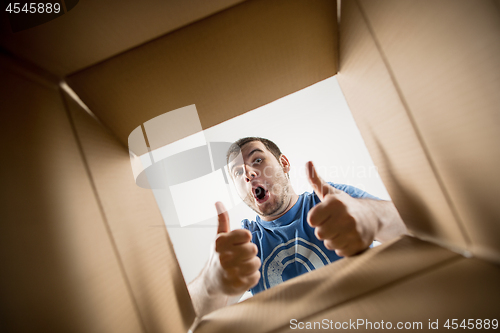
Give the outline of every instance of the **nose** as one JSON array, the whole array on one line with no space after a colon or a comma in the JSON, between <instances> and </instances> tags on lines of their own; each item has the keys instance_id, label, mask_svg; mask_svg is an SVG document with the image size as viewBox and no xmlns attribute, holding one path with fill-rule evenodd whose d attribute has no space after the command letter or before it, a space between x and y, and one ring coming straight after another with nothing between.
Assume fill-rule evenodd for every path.
<instances>
[{"instance_id":1,"label":"nose","mask_svg":"<svg viewBox=\"0 0 500 333\"><path fill-rule=\"evenodd\" d=\"M257 172L252 168L248 166L245 166L245 179L247 183L254 179L257 175Z\"/></svg>"}]
</instances>

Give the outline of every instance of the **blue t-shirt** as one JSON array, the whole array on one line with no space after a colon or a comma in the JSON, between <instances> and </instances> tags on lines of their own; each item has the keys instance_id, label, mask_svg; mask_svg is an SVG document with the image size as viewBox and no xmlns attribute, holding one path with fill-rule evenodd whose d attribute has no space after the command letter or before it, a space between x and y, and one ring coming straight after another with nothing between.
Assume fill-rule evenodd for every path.
<instances>
[{"instance_id":1,"label":"blue t-shirt","mask_svg":"<svg viewBox=\"0 0 500 333\"><path fill-rule=\"evenodd\" d=\"M258 255L262 264L260 268L261 277L258 284L250 290L253 295L287 280L323 266L341 258L333 251L326 249L322 241L318 240L314 234L314 229L307 222L307 215L310 209L321 201L315 193L306 192L300 195L295 205L281 217L273 221L265 221L256 216L256 221L250 221L246 219L241 222L242 227L252 232L252 242L258 246ZM349 185L328 183L332 186L347 193L354 198L379 199L359 189Z\"/></svg>"}]
</instances>

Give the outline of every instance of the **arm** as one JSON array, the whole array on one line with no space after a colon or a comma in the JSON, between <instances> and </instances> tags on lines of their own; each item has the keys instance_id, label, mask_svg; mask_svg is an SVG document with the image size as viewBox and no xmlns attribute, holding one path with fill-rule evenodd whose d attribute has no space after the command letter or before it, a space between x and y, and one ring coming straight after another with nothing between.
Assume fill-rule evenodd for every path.
<instances>
[{"instance_id":1,"label":"arm","mask_svg":"<svg viewBox=\"0 0 500 333\"><path fill-rule=\"evenodd\" d=\"M244 292L257 284L260 278L259 268L261 263L257 255L257 246L251 242L251 235L248 230L242 229L229 231L229 216L222 203L218 202L216 205L219 221L217 238L215 244L215 251L213 251L208 262L201 272L199 276L188 285L188 289L192 299L194 307L198 317L228 305L236 303Z\"/></svg>"},{"instance_id":2,"label":"arm","mask_svg":"<svg viewBox=\"0 0 500 333\"><path fill-rule=\"evenodd\" d=\"M198 317L202 317L202 316L218 309L235 303L240 299L243 294L234 296L229 296L222 293L216 293L210 292L207 283L210 278L207 272L209 266L211 266L210 261L214 260L212 256L207 264L203 269L198 277L193 280L188 286L188 290L191 296L195 311Z\"/></svg>"},{"instance_id":3,"label":"arm","mask_svg":"<svg viewBox=\"0 0 500 333\"><path fill-rule=\"evenodd\" d=\"M373 215L373 221L377 222L372 226L375 230L375 236L374 238L382 243L390 240L402 235L407 234L407 229L396 208L392 202L388 201L365 199L353 199L358 200L365 206L364 208L371 211Z\"/></svg>"},{"instance_id":4,"label":"arm","mask_svg":"<svg viewBox=\"0 0 500 333\"><path fill-rule=\"evenodd\" d=\"M318 239L323 240L326 249L335 250L338 256L350 256L358 253L368 248L374 239L384 242L406 233L406 228L392 202L368 199L356 199L344 192L332 187L318 176L312 163L308 162L307 168L309 180L321 201L309 211L307 220L310 225L315 228L315 234Z\"/></svg>"}]
</instances>

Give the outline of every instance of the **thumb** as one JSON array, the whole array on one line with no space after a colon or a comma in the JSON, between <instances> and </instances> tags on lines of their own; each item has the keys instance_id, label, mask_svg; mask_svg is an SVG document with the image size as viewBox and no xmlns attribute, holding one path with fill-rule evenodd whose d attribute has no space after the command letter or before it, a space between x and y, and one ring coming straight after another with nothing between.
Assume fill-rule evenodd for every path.
<instances>
[{"instance_id":1,"label":"thumb","mask_svg":"<svg viewBox=\"0 0 500 333\"><path fill-rule=\"evenodd\" d=\"M309 181L320 200L323 201L324 197L332 191L332 187L327 183L322 180L319 176L312 162L310 161L306 163L306 167L307 175Z\"/></svg>"},{"instance_id":2,"label":"thumb","mask_svg":"<svg viewBox=\"0 0 500 333\"><path fill-rule=\"evenodd\" d=\"M229 216L227 211L225 207L222 202L216 202L216 204L215 204L218 216L218 223L217 234L229 232L230 231Z\"/></svg>"}]
</instances>

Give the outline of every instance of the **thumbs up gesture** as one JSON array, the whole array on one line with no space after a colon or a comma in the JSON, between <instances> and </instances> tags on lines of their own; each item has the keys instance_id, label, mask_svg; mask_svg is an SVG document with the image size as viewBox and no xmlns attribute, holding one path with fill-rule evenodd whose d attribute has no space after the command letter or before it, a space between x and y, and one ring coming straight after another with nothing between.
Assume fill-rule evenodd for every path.
<instances>
[{"instance_id":1,"label":"thumbs up gesture","mask_svg":"<svg viewBox=\"0 0 500 333\"><path fill-rule=\"evenodd\" d=\"M215 254L210 258L208 270L210 273L210 285L207 289L209 294L240 295L257 284L260 278L259 268L261 264L260 258L256 256L258 250L256 245L251 242L252 237L250 231L243 229L239 229L230 231L229 216L224 206L221 202L217 202L216 207L218 215L218 223L217 236L215 244Z\"/></svg>"},{"instance_id":2,"label":"thumbs up gesture","mask_svg":"<svg viewBox=\"0 0 500 333\"><path fill-rule=\"evenodd\" d=\"M319 177L312 162L308 162L306 165L308 179L321 202L310 210L307 217L307 221L311 227L315 228L315 234L318 239L323 241L326 248L330 250L335 250L336 254L340 256L351 256L360 252L368 248L373 241L378 228L377 222L378 220L367 199L355 199L346 193L331 186Z\"/></svg>"}]
</instances>

